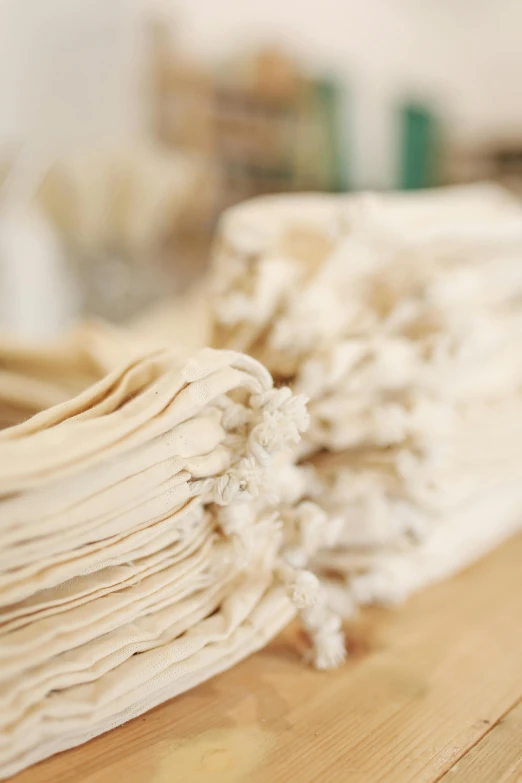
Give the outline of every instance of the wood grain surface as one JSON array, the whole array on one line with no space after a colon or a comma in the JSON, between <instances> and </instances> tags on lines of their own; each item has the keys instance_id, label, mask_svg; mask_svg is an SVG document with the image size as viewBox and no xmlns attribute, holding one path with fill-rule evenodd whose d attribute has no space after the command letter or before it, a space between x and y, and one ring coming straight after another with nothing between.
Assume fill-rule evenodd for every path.
<instances>
[{"instance_id":1,"label":"wood grain surface","mask_svg":"<svg viewBox=\"0 0 522 783\"><path fill-rule=\"evenodd\" d=\"M261 652L226 673L110 733L42 763L14 778L19 783L263 783L505 783L522 780L522 539L516 538L464 573L413 598L398 610L369 610L346 631L351 660L336 672L320 673L306 667L298 657L304 641L296 624Z\"/></svg>"}]
</instances>

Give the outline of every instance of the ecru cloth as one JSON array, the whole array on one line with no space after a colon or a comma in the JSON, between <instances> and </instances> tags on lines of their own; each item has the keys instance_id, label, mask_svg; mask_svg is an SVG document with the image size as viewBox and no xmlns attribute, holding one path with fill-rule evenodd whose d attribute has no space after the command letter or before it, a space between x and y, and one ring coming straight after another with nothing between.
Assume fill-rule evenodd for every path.
<instances>
[{"instance_id":1,"label":"ecru cloth","mask_svg":"<svg viewBox=\"0 0 522 783\"><path fill-rule=\"evenodd\" d=\"M6 777L49 756L80 744L137 716L228 668L267 644L294 616L294 608L281 588L267 586L265 582L245 577L215 613L200 622L196 612L188 619L194 624L195 632L184 636L176 643L160 643L161 647L153 654L146 652L129 659L130 663L139 662L147 668L146 675L136 681L137 673L132 670L122 671L121 688L127 684L124 677L129 674L134 684L131 693L119 693L118 683L114 675L107 684L108 705L103 703L102 695L105 691L105 680L94 686L90 684L63 692L71 697L57 704L50 702L48 715L38 734L38 742L28 747L27 737L19 739L17 747L3 748L2 753L4 760L1 772Z\"/></svg>"},{"instance_id":2,"label":"ecru cloth","mask_svg":"<svg viewBox=\"0 0 522 783\"><path fill-rule=\"evenodd\" d=\"M492 405L471 405L446 441L429 455L417 456L405 449L360 448L336 453L326 452L313 456L307 464L307 470L313 473L310 494L334 517L342 521L335 548L321 552L315 563L316 569L338 574L350 589L345 612L338 601L335 606L342 614L351 611L353 601L399 602L413 591L464 567L522 526L522 401L520 397Z\"/></svg>"},{"instance_id":3,"label":"ecru cloth","mask_svg":"<svg viewBox=\"0 0 522 783\"><path fill-rule=\"evenodd\" d=\"M266 643L300 610L317 613L317 587L311 574L291 567L283 557L283 525L271 485L272 461L282 459L308 423L303 399L284 388L274 389L270 375L256 360L233 351L206 349L187 355L169 348L145 349L143 343L102 324L89 324L49 348L34 350L4 340L0 347L0 410L6 409L0 433L0 774L4 778L51 754L77 744L123 722L220 671ZM310 617L310 630L321 634L330 615L324 605L320 618ZM338 618L332 636L340 638Z\"/></svg>"},{"instance_id":4,"label":"ecru cloth","mask_svg":"<svg viewBox=\"0 0 522 783\"><path fill-rule=\"evenodd\" d=\"M98 149L94 152L65 156L51 169L38 193L38 200L42 209L72 246L88 254L110 249L132 255L150 252L169 233L185 211L193 209L196 201L203 203L208 199L208 191L202 184L207 185L211 174L206 163L196 156L148 144L125 144L117 148Z\"/></svg>"},{"instance_id":5,"label":"ecru cloth","mask_svg":"<svg viewBox=\"0 0 522 783\"><path fill-rule=\"evenodd\" d=\"M336 542L316 557L316 567L338 580L331 585L337 608L349 613L354 601L395 600L433 580L461 568L522 525L522 352L522 205L504 191L488 184L419 193L346 196L303 195L264 197L228 210L221 222L213 259L214 345L246 351L264 363L278 381L309 397L310 427L294 451L295 470L304 472L304 487L299 502L313 501L322 507Z\"/></svg>"}]
</instances>

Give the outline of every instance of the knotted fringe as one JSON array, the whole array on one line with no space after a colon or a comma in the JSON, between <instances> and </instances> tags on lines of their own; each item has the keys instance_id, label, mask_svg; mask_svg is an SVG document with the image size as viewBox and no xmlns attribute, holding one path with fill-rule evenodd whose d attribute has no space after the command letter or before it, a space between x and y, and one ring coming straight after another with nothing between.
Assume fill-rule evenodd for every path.
<instances>
[{"instance_id":1,"label":"knotted fringe","mask_svg":"<svg viewBox=\"0 0 522 783\"><path fill-rule=\"evenodd\" d=\"M299 441L309 422L305 395L294 395L289 388L272 389L250 397L249 407L221 399L221 404L225 406L223 415L222 424L229 435L225 442L227 446L234 446L237 452L246 452L246 455L237 460L228 471L216 478L211 478L190 483L192 496L201 496L204 502L227 506L239 498L250 499L257 498L261 490L266 488L265 470L274 454L285 450Z\"/></svg>"},{"instance_id":2,"label":"knotted fringe","mask_svg":"<svg viewBox=\"0 0 522 783\"><path fill-rule=\"evenodd\" d=\"M326 593L317 576L308 570L294 568L281 557L276 567L276 574L285 588L290 599L296 607L300 621L304 629L310 637L312 648L309 657L314 666L319 669L328 669L337 667L344 661L346 653L344 637L341 627L341 617L329 607Z\"/></svg>"},{"instance_id":3,"label":"knotted fringe","mask_svg":"<svg viewBox=\"0 0 522 783\"><path fill-rule=\"evenodd\" d=\"M414 194L335 196L295 195L259 198L231 209L223 216L213 264L215 332L214 345L250 352L295 392L309 397L310 427L292 454L296 473L306 473L306 490L288 498L282 514L286 534L297 525L289 509L307 499L324 507L331 525L339 520L340 530L317 548L284 542L285 563L324 575L337 575L336 585L324 576L325 589L345 615L354 602L397 602L422 585L467 565L472 553L485 551L481 541L497 541L515 528L522 504L517 493L521 477L521 397L522 275L519 260L522 244L522 211L520 201L496 186L480 185ZM510 498L502 514L493 510ZM477 522L474 529L469 512L472 508ZM490 518L481 510L486 500Z\"/></svg>"}]
</instances>

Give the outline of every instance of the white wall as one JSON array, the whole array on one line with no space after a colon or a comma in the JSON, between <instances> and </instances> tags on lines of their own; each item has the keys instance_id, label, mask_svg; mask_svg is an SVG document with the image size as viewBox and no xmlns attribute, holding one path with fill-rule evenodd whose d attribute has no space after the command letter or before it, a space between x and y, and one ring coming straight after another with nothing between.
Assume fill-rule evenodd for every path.
<instances>
[{"instance_id":1,"label":"white wall","mask_svg":"<svg viewBox=\"0 0 522 783\"><path fill-rule=\"evenodd\" d=\"M119 138L126 128L137 123L137 108L134 91L136 65L135 47L140 0L0 0L0 141L40 136L54 139L62 148L64 144L90 143L110 137Z\"/></svg>"}]
</instances>

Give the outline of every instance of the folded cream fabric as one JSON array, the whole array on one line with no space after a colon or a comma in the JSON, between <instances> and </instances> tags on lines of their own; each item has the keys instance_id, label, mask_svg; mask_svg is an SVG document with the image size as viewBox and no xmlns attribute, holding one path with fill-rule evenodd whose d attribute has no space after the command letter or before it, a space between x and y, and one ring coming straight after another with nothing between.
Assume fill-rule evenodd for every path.
<instances>
[{"instance_id":1,"label":"folded cream fabric","mask_svg":"<svg viewBox=\"0 0 522 783\"><path fill-rule=\"evenodd\" d=\"M38 193L38 200L41 207L70 244L88 255L110 250L135 255L151 252L171 229L180 216L198 199L203 202L208 196L201 186L208 183L211 174L206 163L198 156L143 143L122 144L115 148L101 148L90 152L64 156L54 166L45 179Z\"/></svg>"},{"instance_id":2,"label":"folded cream fabric","mask_svg":"<svg viewBox=\"0 0 522 783\"><path fill-rule=\"evenodd\" d=\"M256 360L233 351L204 349L187 356L169 348L149 349L109 327L90 323L48 349L36 351L4 341L0 347L0 465L0 775L5 777L51 754L77 744L127 720L224 669L266 643L299 611L312 639L312 650L317 666L333 665L343 658L340 620L328 609L317 579L301 565L296 568L287 555L283 511L277 498L279 476L292 467L286 455L308 423L303 399L285 388L273 389L271 376Z\"/></svg>"},{"instance_id":3,"label":"folded cream fabric","mask_svg":"<svg viewBox=\"0 0 522 783\"><path fill-rule=\"evenodd\" d=\"M337 542L316 557L316 566L333 578L331 593L338 609L348 613L354 601L399 599L420 586L459 569L522 525L522 391L522 208L519 202L495 186L481 185L420 193L347 196L294 195L262 198L231 209L222 220L214 255L213 274L214 345L245 351L262 361L278 381L309 397L310 428L294 452L294 461L306 477L302 500L321 504Z\"/></svg>"}]
</instances>

